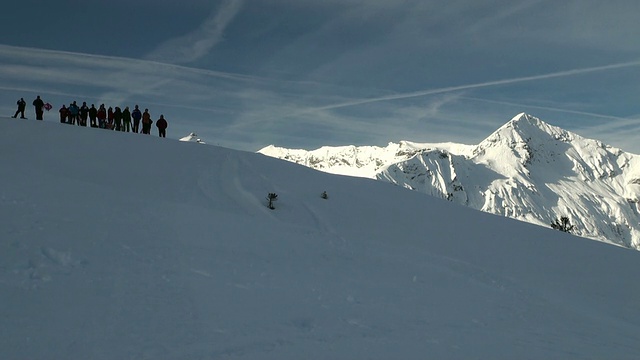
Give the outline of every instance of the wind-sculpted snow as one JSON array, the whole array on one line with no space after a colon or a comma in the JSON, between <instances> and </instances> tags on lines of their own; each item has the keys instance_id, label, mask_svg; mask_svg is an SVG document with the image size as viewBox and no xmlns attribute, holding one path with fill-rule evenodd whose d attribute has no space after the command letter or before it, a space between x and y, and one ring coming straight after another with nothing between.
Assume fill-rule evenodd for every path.
<instances>
[{"instance_id":1,"label":"wind-sculpted snow","mask_svg":"<svg viewBox=\"0 0 640 360\"><path fill-rule=\"evenodd\" d=\"M205 142L200 139L197 134L192 132L188 135L179 139L180 141L189 142L194 142L202 144L205 144Z\"/></svg>"},{"instance_id":2,"label":"wind-sculpted snow","mask_svg":"<svg viewBox=\"0 0 640 360\"><path fill-rule=\"evenodd\" d=\"M427 144L413 144L413 151L404 155L396 151L403 146L391 144L383 150L370 151L368 147L354 148L361 158L367 154L393 153L399 156L376 156L379 162L375 168L369 168L350 174L383 180L427 194L447 199L480 210L509 217L547 227L556 219L566 215L574 226L574 234L640 250L640 205L640 170L638 156L550 125L530 115L519 114L476 146ZM317 151L305 152L297 150L294 158L285 148L276 152L264 149L263 153L292 161L325 171L346 174L350 171L344 168L337 171ZM332 154L332 163L350 163L348 155L342 156L325 147L324 153ZM305 162L309 156L313 156L318 166Z\"/></svg>"},{"instance_id":3,"label":"wind-sculpted snow","mask_svg":"<svg viewBox=\"0 0 640 360\"><path fill-rule=\"evenodd\" d=\"M332 175L257 154L149 136L48 123L0 118L0 166L3 170L0 197L0 359L496 359L635 359L640 351L640 313L636 310L640 289L632 277L640 271L640 253L478 211L375 180ZM441 167L439 173L457 177L460 181L482 164L461 163L464 158L444 151L424 152L420 163ZM265 196L273 191L279 195L274 210L267 209ZM467 188L457 193L474 193Z\"/></svg>"}]
</instances>

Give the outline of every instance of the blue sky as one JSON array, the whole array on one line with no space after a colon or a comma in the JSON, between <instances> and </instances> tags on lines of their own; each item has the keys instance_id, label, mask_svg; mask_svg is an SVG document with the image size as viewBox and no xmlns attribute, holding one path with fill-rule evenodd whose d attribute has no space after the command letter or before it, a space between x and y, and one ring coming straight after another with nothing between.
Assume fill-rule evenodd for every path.
<instances>
[{"instance_id":1,"label":"blue sky","mask_svg":"<svg viewBox=\"0 0 640 360\"><path fill-rule=\"evenodd\" d=\"M404 0L285 0L173 1L168 0L54 1L46 2L28 0L6 4L0 18L0 107L3 114L13 114L17 98L24 97L29 103L38 94L57 108L72 101L149 108L155 119L163 113L169 122L168 137L180 138L193 131L212 144L253 151L271 144L293 148L313 149L323 145L384 145L391 141L441 142L448 141L476 144L519 112L527 112L549 123L634 153L640 153L640 103L638 99L640 79L640 2L621 0L508 1ZM45 113L45 120L57 120L57 113Z\"/></svg>"}]
</instances>

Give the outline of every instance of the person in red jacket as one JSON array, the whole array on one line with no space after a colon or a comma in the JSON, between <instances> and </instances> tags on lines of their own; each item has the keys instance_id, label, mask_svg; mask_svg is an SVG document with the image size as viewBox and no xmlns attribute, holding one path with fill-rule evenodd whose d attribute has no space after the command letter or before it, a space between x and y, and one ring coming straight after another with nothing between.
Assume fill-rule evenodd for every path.
<instances>
[{"instance_id":1,"label":"person in red jacket","mask_svg":"<svg viewBox=\"0 0 640 360\"><path fill-rule=\"evenodd\" d=\"M106 126L106 122L107 112L104 104L101 104L97 112L98 126L100 128L105 128Z\"/></svg>"},{"instance_id":2,"label":"person in red jacket","mask_svg":"<svg viewBox=\"0 0 640 360\"><path fill-rule=\"evenodd\" d=\"M156 121L156 125L158 129L160 138L161 137L166 137L166 130L168 126L167 122L164 118L163 115L160 115L160 118Z\"/></svg>"},{"instance_id":3,"label":"person in red jacket","mask_svg":"<svg viewBox=\"0 0 640 360\"><path fill-rule=\"evenodd\" d=\"M64 104L63 104L59 111L60 115L60 121L61 123L65 123L67 122L67 118L69 115L69 111Z\"/></svg>"}]
</instances>

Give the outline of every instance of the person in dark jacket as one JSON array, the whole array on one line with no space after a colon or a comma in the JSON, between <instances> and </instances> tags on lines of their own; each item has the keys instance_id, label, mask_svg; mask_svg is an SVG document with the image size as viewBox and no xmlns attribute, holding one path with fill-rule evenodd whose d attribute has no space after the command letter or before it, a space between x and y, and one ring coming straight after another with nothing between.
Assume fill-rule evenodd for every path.
<instances>
[{"instance_id":1,"label":"person in dark jacket","mask_svg":"<svg viewBox=\"0 0 640 360\"><path fill-rule=\"evenodd\" d=\"M26 119L25 114L26 105L26 101L22 98L21 99L17 101L18 108L17 109L16 113L11 117L16 118L18 114L21 114L21 119Z\"/></svg>"},{"instance_id":2,"label":"person in dark jacket","mask_svg":"<svg viewBox=\"0 0 640 360\"><path fill-rule=\"evenodd\" d=\"M93 127L97 127L97 123L96 122L98 110L96 109L94 104L93 103L89 109L88 114L90 121L90 126Z\"/></svg>"},{"instance_id":3,"label":"person in dark jacket","mask_svg":"<svg viewBox=\"0 0 640 360\"><path fill-rule=\"evenodd\" d=\"M65 123L67 122L67 118L69 115L69 111L67 107L63 104L59 111L60 115L60 121L61 123Z\"/></svg>"},{"instance_id":4,"label":"person in dark jacket","mask_svg":"<svg viewBox=\"0 0 640 360\"><path fill-rule=\"evenodd\" d=\"M131 122L131 114L128 106L126 106L122 113L123 119L123 126L122 131L130 132Z\"/></svg>"},{"instance_id":5,"label":"person in dark jacket","mask_svg":"<svg viewBox=\"0 0 640 360\"><path fill-rule=\"evenodd\" d=\"M36 120L43 120L44 102L40 97L39 94L36 99L32 103L35 109L36 115Z\"/></svg>"},{"instance_id":6,"label":"person in dark jacket","mask_svg":"<svg viewBox=\"0 0 640 360\"><path fill-rule=\"evenodd\" d=\"M82 106L80 108L80 125L83 126L87 127L87 122L89 110L89 108L86 103L87 102L83 102Z\"/></svg>"},{"instance_id":7,"label":"person in dark jacket","mask_svg":"<svg viewBox=\"0 0 640 360\"><path fill-rule=\"evenodd\" d=\"M114 114L113 112L113 117L115 125L115 130L118 131L122 131L122 122L123 116L122 111L119 107L115 107Z\"/></svg>"},{"instance_id":8,"label":"person in dark jacket","mask_svg":"<svg viewBox=\"0 0 640 360\"><path fill-rule=\"evenodd\" d=\"M133 121L133 129L132 129L134 133L138 133L139 131L139 127L140 121L142 117L142 113L139 109L138 105L135 105L135 107L131 114Z\"/></svg>"},{"instance_id":9,"label":"person in dark jacket","mask_svg":"<svg viewBox=\"0 0 640 360\"><path fill-rule=\"evenodd\" d=\"M144 113L142 115L142 133L145 134L150 134L151 128L151 126L153 122L151 119L150 112L149 114L148 109L145 109Z\"/></svg>"},{"instance_id":10,"label":"person in dark jacket","mask_svg":"<svg viewBox=\"0 0 640 360\"><path fill-rule=\"evenodd\" d=\"M106 128L109 129L113 130L114 128L114 112L112 107L109 107L107 113L107 121Z\"/></svg>"},{"instance_id":11,"label":"person in dark jacket","mask_svg":"<svg viewBox=\"0 0 640 360\"><path fill-rule=\"evenodd\" d=\"M164 118L163 115L160 115L160 118L156 121L156 125L158 129L160 138L161 137L165 137L166 139L166 130L168 126L167 122Z\"/></svg>"}]
</instances>

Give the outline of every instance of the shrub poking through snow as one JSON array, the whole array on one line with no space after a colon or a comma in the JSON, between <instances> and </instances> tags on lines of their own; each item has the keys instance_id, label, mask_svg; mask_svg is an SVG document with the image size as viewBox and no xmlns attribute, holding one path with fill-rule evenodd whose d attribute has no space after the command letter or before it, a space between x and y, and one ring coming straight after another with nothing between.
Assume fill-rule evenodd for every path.
<instances>
[{"instance_id":1,"label":"shrub poking through snow","mask_svg":"<svg viewBox=\"0 0 640 360\"><path fill-rule=\"evenodd\" d=\"M273 207L273 202L277 200L277 196L279 196L275 193L268 193L267 199L268 201L268 207L271 209L275 209L274 205Z\"/></svg>"},{"instance_id":2,"label":"shrub poking through snow","mask_svg":"<svg viewBox=\"0 0 640 360\"><path fill-rule=\"evenodd\" d=\"M559 221L556 217L555 222L551 223L551 228L558 230L569 233L573 230L574 226L570 224L569 219L567 216L561 216Z\"/></svg>"}]
</instances>

